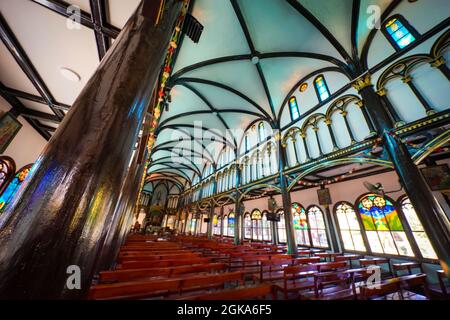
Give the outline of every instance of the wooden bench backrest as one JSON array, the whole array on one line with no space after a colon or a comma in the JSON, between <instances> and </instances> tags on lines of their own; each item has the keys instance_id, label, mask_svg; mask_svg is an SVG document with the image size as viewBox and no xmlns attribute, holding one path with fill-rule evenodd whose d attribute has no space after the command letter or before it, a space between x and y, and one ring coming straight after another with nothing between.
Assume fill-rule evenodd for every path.
<instances>
[{"instance_id":1,"label":"wooden bench backrest","mask_svg":"<svg viewBox=\"0 0 450 320\"><path fill-rule=\"evenodd\" d=\"M312 257L308 258L307 257L303 258L298 258L294 260L294 263L299 265L303 264L307 264L316 263L320 262L320 257Z\"/></svg>"},{"instance_id":2,"label":"wooden bench backrest","mask_svg":"<svg viewBox=\"0 0 450 320\"><path fill-rule=\"evenodd\" d=\"M321 272L332 270L339 270L344 269L347 267L347 263L345 262L330 262L326 263L322 263L316 264L318 268L318 271Z\"/></svg>"},{"instance_id":3,"label":"wooden bench backrest","mask_svg":"<svg viewBox=\"0 0 450 320\"><path fill-rule=\"evenodd\" d=\"M133 269L141 268L164 267L168 267L185 265L189 265L207 263L211 262L210 258L205 257L205 258L180 259L172 260L145 261L126 261L120 265L120 269Z\"/></svg>"},{"instance_id":4,"label":"wooden bench backrest","mask_svg":"<svg viewBox=\"0 0 450 320\"><path fill-rule=\"evenodd\" d=\"M372 286L362 286L361 289L360 293L360 297L362 300L366 300L373 297L384 296L392 293L399 292L400 292L400 296L402 297L401 289L400 286L400 282L396 281L392 281L394 282L386 282L382 283Z\"/></svg>"},{"instance_id":5,"label":"wooden bench backrest","mask_svg":"<svg viewBox=\"0 0 450 320\"><path fill-rule=\"evenodd\" d=\"M389 260L388 259L384 259L380 258L382 259L360 259L360 264L362 267L365 266L376 265L385 264L389 264Z\"/></svg>"},{"instance_id":6,"label":"wooden bench backrest","mask_svg":"<svg viewBox=\"0 0 450 320\"><path fill-rule=\"evenodd\" d=\"M207 264L182 266L165 268L132 269L123 269L119 270L111 271L100 272L99 279L102 282L118 282L129 281L151 277L162 276L167 276L167 277L190 273L201 272L208 271L206 272L220 271L224 271L227 266L225 263L209 263Z\"/></svg>"},{"instance_id":7,"label":"wooden bench backrest","mask_svg":"<svg viewBox=\"0 0 450 320\"><path fill-rule=\"evenodd\" d=\"M265 298L270 294L275 301L277 298L277 292L279 289L277 286L269 284L264 284L256 286L240 288L236 289L225 290L202 295L199 295L183 298L179 300L243 300L261 298Z\"/></svg>"},{"instance_id":8,"label":"wooden bench backrest","mask_svg":"<svg viewBox=\"0 0 450 320\"><path fill-rule=\"evenodd\" d=\"M174 254L156 255L140 255L124 256L119 259L119 262L130 261L146 261L165 260L186 259L187 259L199 257L202 255L199 253L182 253L178 254Z\"/></svg>"}]
</instances>

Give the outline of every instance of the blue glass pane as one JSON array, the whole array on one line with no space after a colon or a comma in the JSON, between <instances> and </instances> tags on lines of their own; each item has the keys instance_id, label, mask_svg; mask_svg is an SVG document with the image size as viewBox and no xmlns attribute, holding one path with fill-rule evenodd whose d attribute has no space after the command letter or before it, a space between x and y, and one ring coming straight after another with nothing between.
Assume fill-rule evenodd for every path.
<instances>
[{"instance_id":1,"label":"blue glass pane","mask_svg":"<svg viewBox=\"0 0 450 320\"><path fill-rule=\"evenodd\" d=\"M397 31L396 32L392 34L392 38L397 42L406 35L409 34L408 30L404 27L403 27Z\"/></svg>"},{"instance_id":2,"label":"blue glass pane","mask_svg":"<svg viewBox=\"0 0 450 320\"><path fill-rule=\"evenodd\" d=\"M407 46L411 43L415 41L415 39L413 35L411 34L409 34L403 38L399 41L397 43L401 49Z\"/></svg>"},{"instance_id":3,"label":"blue glass pane","mask_svg":"<svg viewBox=\"0 0 450 320\"><path fill-rule=\"evenodd\" d=\"M328 92L324 92L320 97L321 97L321 101L323 101L329 98L329 93Z\"/></svg>"}]
</instances>

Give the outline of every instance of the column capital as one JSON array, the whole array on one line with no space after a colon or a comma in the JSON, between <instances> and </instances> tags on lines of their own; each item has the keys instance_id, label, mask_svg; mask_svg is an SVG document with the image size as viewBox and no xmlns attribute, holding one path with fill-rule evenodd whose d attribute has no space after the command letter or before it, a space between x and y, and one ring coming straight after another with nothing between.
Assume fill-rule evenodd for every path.
<instances>
[{"instance_id":1,"label":"column capital","mask_svg":"<svg viewBox=\"0 0 450 320\"><path fill-rule=\"evenodd\" d=\"M442 56L440 56L438 57L432 61L430 63L431 66L434 67L438 68L439 67L443 65L445 65L446 61L444 57Z\"/></svg>"},{"instance_id":2,"label":"column capital","mask_svg":"<svg viewBox=\"0 0 450 320\"><path fill-rule=\"evenodd\" d=\"M330 119L326 119L325 122L326 125L329 126L332 124L332 120Z\"/></svg>"},{"instance_id":3,"label":"column capital","mask_svg":"<svg viewBox=\"0 0 450 320\"><path fill-rule=\"evenodd\" d=\"M387 89L383 88L381 88L375 92L380 96L386 96L387 92Z\"/></svg>"},{"instance_id":4,"label":"column capital","mask_svg":"<svg viewBox=\"0 0 450 320\"><path fill-rule=\"evenodd\" d=\"M372 85L371 79L371 75L368 73L367 73L362 76L358 78L352 82L352 85L358 92L367 87Z\"/></svg>"},{"instance_id":5,"label":"column capital","mask_svg":"<svg viewBox=\"0 0 450 320\"><path fill-rule=\"evenodd\" d=\"M402 78L402 82L404 83L408 83L412 81L412 77L408 75L406 75L406 76Z\"/></svg>"}]
</instances>

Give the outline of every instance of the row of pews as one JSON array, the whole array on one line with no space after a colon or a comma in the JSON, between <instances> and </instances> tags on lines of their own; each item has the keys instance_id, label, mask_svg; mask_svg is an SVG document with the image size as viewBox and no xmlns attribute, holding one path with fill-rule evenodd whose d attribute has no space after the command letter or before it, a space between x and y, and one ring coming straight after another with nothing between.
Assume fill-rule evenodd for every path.
<instances>
[{"instance_id":1,"label":"row of pews","mask_svg":"<svg viewBox=\"0 0 450 320\"><path fill-rule=\"evenodd\" d=\"M427 282L427 276L416 263L390 264L388 260L383 258L366 259L361 256L353 254L346 255L311 249L300 250L297 256L286 254L285 247L259 243L250 243L238 246L218 240L209 240L205 238L182 236L162 239L152 236L130 235L120 251L117 264L114 270L100 272L97 282L90 288L89 299L101 300L122 299L220 300L265 299L347 300L387 299L397 300L422 300L434 297ZM442 292L442 298L448 298L447 292ZM375 272L379 272L379 278Z\"/></svg>"}]
</instances>

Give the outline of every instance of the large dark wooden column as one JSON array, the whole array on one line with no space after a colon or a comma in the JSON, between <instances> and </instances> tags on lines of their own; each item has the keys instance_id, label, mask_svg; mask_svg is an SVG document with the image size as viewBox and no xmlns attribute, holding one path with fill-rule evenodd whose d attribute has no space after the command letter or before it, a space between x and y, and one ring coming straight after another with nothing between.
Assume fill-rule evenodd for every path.
<instances>
[{"instance_id":1,"label":"large dark wooden column","mask_svg":"<svg viewBox=\"0 0 450 320\"><path fill-rule=\"evenodd\" d=\"M287 159L285 150L282 145L280 137L278 139L279 177L279 185L281 190L282 202L284 212L286 233L288 254L297 254L298 250L296 241L293 221L292 208L292 204L291 200L290 193L287 189L288 185L288 181L284 174L284 169L287 163Z\"/></svg>"},{"instance_id":2,"label":"large dark wooden column","mask_svg":"<svg viewBox=\"0 0 450 320\"><path fill-rule=\"evenodd\" d=\"M440 205L433 195L429 187L417 167L411 159L411 156L407 148L400 139L391 132L394 125L382 105L379 97L374 90L371 81L370 76L366 74L363 78L357 79L353 85L359 92L370 116L371 117L379 135L382 137L384 145L399 177L402 185L411 201L437 255L438 255L440 263L447 275L450 276L449 266L450 264L450 227L445 213Z\"/></svg>"},{"instance_id":3,"label":"large dark wooden column","mask_svg":"<svg viewBox=\"0 0 450 320\"><path fill-rule=\"evenodd\" d=\"M90 80L73 105L68 114L34 165L25 185L16 196L10 206L0 217L0 298L43 299L60 299L83 298L88 291L100 246L107 234L105 227L111 221L132 154L135 143L166 53L176 20L181 11L182 3L176 0L167 0L161 21L156 25L153 1L145 0L132 16ZM66 285L69 276L67 268L74 265L81 269L81 289L70 290Z\"/></svg>"}]
</instances>

